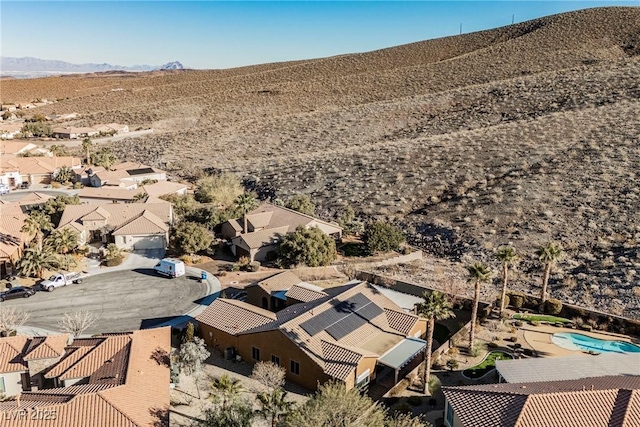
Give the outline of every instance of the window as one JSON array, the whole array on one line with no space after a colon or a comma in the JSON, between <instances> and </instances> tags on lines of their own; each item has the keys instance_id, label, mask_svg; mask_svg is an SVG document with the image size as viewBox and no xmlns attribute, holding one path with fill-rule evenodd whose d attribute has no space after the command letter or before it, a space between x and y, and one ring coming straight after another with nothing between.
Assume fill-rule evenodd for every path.
<instances>
[{"instance_id":1,"label":"window","mask_svg":"<svg viewBox=\"0 0 640 427\"><path fill-rule=\"evenodd\" d=\"M446 423L449 427L453 427L454 423L454 412L452 407L447 401L446 405L446 409L445 413Z\"/></svg>"},{"instance_id":2,"label":"window","mask_svg":"<svg viewBox=\"0 0 640 427\"><path fill-rule=\"evenodd\" d=\"M360 389L360 390L364 390L368 387L370 380L370 370L368 369L356 378L356 387Z\"/></svg>"},{"instance_id":3,"label":"window","mask_svg":"<svg viewBox=\"0 0 640 427\"><path fill-rule=\"evenodd\" d=\"M290 372L296 375L300 375L300 366L298 362L293 360L291 360L290 363Z\"/></svg>"},{"instance_id":4,"label":"window","mask_svg":"<svg viewBox=\"0 0 640 427\"><path fill-rule=\"evenodd\" d=\"M5 385L4 378L2 377L0 377L0 393L5 393L6 389L5 390Z\"/></svg>"},{"instance_id":5,"label":"window","mask_svg":"<svg viewBox=\"0 0 640 427\"><path fill-rule=\"evenodd\" d=\"M279 356L273 355L271 355L271 362L275 364L276 365L280 366L280 360Z\"/></svg>"},{"instance_id":6,"label":"window","mask_svg":"<svg viewBox=\"0 0 640 427\"><path fill-rule=\"evenodd\" d=\"M260 349L255 347L252 347L252 358L259 361L260 359Z\"/></svg>"}]
</instances>

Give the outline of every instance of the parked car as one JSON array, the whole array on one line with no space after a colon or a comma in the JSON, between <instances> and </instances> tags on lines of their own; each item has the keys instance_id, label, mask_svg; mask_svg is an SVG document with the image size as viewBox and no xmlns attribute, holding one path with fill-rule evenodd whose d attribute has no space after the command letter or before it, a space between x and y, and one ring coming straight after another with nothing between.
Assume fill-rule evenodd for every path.
<instances>
[{"instance_id":1,"label":"parked car","mask_svg":"<svg viewBox=\"0 0 640 427\"><path fill-rule=\"evenodd\" d=\"M26 181L25 181L21 183L19 188L22 189L29 189L30 185L30 183Z\"/></svg>"},{"instance_id":2,"label":"parked car","mask_svg":"<svg viewBox=\"0 0 640 427\"><path fill-rule=\"evenodd\" d=\"M171 258L165 258L160 261L155 267L154 265L154 270L159 274L164 275L168 277L173 278L181 276L185 274L185 265L183 261L177 259Z\"/></svg>"},{"instance_id":3,"label":"parked car","mask_svg":"<svg viewBox=\"0 0 640 427\"><path fill-rule=\"evenodd\" d=\"M8 194L10 191L9 187L6 184L0 183L0 195Z\"/></svg>"},{"instance_id":4,"label":"parked car","mask_svg":"<svg viewBox=\"0 0 640 427\"><path fill-rule=\"evenodd\" d=\"M21 286L17 286L10 289L4 292L0 292L0 301L4 301L8 299L21 298L27 298L35 294L35 290L31 288Z\"/></svg>"},{"instance_id":5,"label":"parked car","mask_svg":"<svg viewBox=\"0 0 640 427\"><path fill-rule=\"evenodd\" d=\"M86 275L78 272L71 272L67 273L59 273L52 276L47 280L42 281L39 285L40 289L52 292L55 288L69 285L74 283L81 284Z\"/></svg>"}]
</instances>

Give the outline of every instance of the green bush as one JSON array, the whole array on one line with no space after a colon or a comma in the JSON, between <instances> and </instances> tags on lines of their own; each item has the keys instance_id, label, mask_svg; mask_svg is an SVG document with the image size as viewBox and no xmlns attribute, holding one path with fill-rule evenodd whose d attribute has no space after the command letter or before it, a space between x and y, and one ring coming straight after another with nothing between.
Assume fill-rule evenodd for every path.
<instances>
[{"instance_id":1,"label":"green bush","mask_svg":"<svg viewBox=\"0 0 640 427\"><path fill-rule=\"evenodd\" d=\"M285 205L289 209L291 209L299 212L305 214L312 216L315 214L315 206L308 195L298 194L289 199Z\"/></svg>"},{"instance_id":2,"label":"green bush","mask_svg":"<svg viewBox=\"0 0 640 427\"><path fill-rule=\"evenodd\" d=\"M493 342L490 342L486 345L490 348L495 348L499 347L499 344L497 342L491 341Z\"/></svg>"},{"instance_id":3,"label":"green bush","mask_svg":"<svg viewBox=\"0 0 640 427\"><path fill-rule=\"evenodd\" d=\"M556 299L548 299L545 303L545 312L552 315L558 315L562 310L563 306L562 302Z\"/></svg>"},{"instance_id":4,"label":"green bush","mask_svg":"<svg viewBox=\"0 0 640 427\"><path fill-rule=\"evenodd\" d=\"M284 267L303 265L310 267L325 266L330 264L336 259L336 249L335 240L331 237L326 235L318 227L306 228L300 225L294 233L287 234L282 237L279 247L278 254L278 263Z\"/></svg>"},{"instance_id":5,"label":"green bush","mask_svg":"<svg viewBox=\"0 0 640 427\"><path fill-rule=\"evenodd\" d=\"M459 365L458 361L454 359L449 359L446 364L449 369L453 371L454 370L458 369Z\"/></svg>"},{"instance_id":6,"label":"green bush","mask_svg":"<svg viewBox=\"0 0 640 427\"><path fill-rule=\"evenodd\" d=\"M250 272L255 272L259 271L259 270L261 263L258 261L253 261L248 265L247 270Z\"/></svg>"},{"instance_id":7,"label":"green bush","mask_svg":"<svg viewBox=\"0 0 640 427\"><path fill-rule=\"evenodd\" d=\"M521 327L523 326L523 322L521 321L516 320L516 321L512 322L513 326L517 327Z\"/></svg>"},{"instance_id":8,"label":"green bush","mask_svg":"<svg viewBox=\"0 0 640 427\"><path fill-rule=\"evenodd\" d=\"M509 295L505 295L505 302L504 306L505 308L509 306L510 304L510 299ZM496 307L498 307L499 308L501 304L501 299L499 295L498 298L496 300Z\"/></svg>"},{"instance_id":9,"label":"green bush","mask_svg":"<svg viewBox=\"0 0 640 427\"><path fill-rule=\"evenodd\" d=\"M538 321L530 321L529 323L533 326L540 326L540 322Z\"/></svg>"},{"instance_id":10,"label":"green bush","mask_svg":"<svg viewBox=\"0 0 640 427\"><path fill-rule=\"evenodd\" d=\"M515 308L518 309L522 307L524 303L524 296L520 295L510 295L509 297L511 305Z\"/></svg>"},{"instance_id":11,"label":"green bush","mask_svg":"<svg viewBox=\"0 0 640 427\"><path fill-rule=\"evenodd\" d=\"M400 229L392 225L380 221L368 222L363 233L362 239L370 253L386 252L398 250L400 244L405 241L405 237Z\"/></svg>"},{"instance_id":12,"label":"green bush","mask_svg":"<svg viewBox=\"0 0 640 427\"><path fill-rule=\"evenodd\" d=\"M411 396L407 399L407 403L412 406L420 406L422 403L422 397L420 396Z\"/></svg>"}]
</instances>

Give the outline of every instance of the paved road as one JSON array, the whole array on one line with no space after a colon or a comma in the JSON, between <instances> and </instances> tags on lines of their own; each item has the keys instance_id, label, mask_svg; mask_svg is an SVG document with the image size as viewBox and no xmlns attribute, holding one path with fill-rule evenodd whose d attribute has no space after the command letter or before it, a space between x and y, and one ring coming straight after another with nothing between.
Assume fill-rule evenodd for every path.
<instances>
[{"instance_id":1,"label":"paved road","mask_svg":"<svg viewBox=\"0 0 640 427\"><path fill-rule=\"evenodd\" d=\"M96 315L99 321L85 333L90 334L101 332L135 330L168 320L168 318L201 311L205 307L199 304L200 300L211 292L219 292L219 286L212 290L211 283L201 283L200 278L194 274L197 270L189 269L187 275L174 279L170 279L158 276L150 269L141 268L131 271L120 271L102 274L86 278L84 282L57 289L52 292L38 292L30 298L4 301L2 305L8 307L17 307L30 313L30 319L27 326L52 330L56 330L58 323L65 313L86 310L90 311ZM204 303L210 303L211 297Z\"/></svg>"}]
</instances>

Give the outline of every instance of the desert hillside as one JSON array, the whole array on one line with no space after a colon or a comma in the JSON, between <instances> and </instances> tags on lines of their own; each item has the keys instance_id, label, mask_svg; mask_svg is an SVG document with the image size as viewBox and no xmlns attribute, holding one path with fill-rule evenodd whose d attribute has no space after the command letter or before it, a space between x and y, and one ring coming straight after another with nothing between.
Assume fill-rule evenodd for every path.
<instances>
[{"instance_id":1,"label":"desert hillside","mask_svg":"<svg viewBox=\"0 0 640 427\"><path fill-rule=\"evenodd\" d=\"M432 40L367 53L222 70L102 74L2 82L2 102L47 98L59 99L58 103L39 109L45 113L82 113L80 124L115 122L154 128L155 134L122 142L112 148L122 157L145 161L188 177L203 169L235 171L262 195L281 198L297 192L310 194L325 217L349 203L364 217L386 217L403 225L411 242L455 263L477 258L495 263L491 254L496 246L510 242L526 255L514 286L537 292L538 269L531 256L535 246L552 239L560 241L568 253L551 280L552 296L640 318L639 253L640 229L640 8L599 8L557 15L492 30ZM494 296L494 289L487 289L486 298Z\"/></svg>"}]
</instances>

